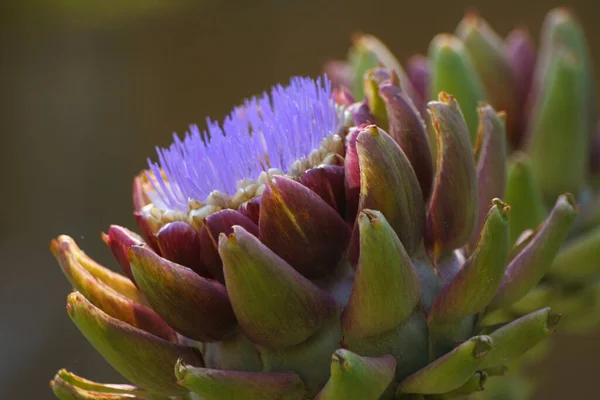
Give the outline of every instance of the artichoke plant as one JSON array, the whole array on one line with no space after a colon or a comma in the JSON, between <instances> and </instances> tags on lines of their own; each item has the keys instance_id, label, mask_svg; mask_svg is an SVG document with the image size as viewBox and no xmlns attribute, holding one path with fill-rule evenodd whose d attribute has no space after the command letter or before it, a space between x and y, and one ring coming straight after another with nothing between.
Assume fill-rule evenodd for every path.
<instances>
[{"instance_id":1,"label":"artichoke plant","mask_svg":"<svg viewBox=\"0 0 600 400\"><path fill-rule=\"evenodd\" d=\"M513 227L529 224L505 202L512 175L507 173L506 114L485 103L477 103L475 124L460 98L441 90L436 100L425 103L400 68L382 61L383 66L370 70L364 84L366 101L358 101L345 89L333 89L329 79L293 78L289 84L245 101L219 124L208 119L206 131L193 125L183 139L175 136L172 146L158 150L158 159L133 180L133 205L141 236L121 226L111 226L103 237L124 273L119 275L88 257L69 236L58 236L50 246L74 291L67 299L67 313L86 338L132 386L92 382L61 369L50 384L59 399L344 399L461 399L483 390L488 377L503 375L506 366L540 343L551 333L561 317L544 303L526 313L506 313L536 291L573 226L578 210L574 196L566 192L556 195L550 212L539 220L535 229L512 245ZM490 323L501 312L502 322Z\"/></svg>"}]
</instances>

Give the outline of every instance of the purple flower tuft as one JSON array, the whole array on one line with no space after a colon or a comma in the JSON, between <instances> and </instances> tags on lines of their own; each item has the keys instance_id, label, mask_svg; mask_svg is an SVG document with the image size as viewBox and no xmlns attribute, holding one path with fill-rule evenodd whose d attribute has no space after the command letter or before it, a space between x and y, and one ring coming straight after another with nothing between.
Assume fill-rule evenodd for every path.
<instances>
[{"instance_id":1,"label":"purple flower tuft","mask_svg":"<svg viewBox=\"0 0 600 400\"><path fill-rule=\"evenodd\" d=\"M287 172L292 163L309 155L311 151L317 148L323 139L335 131L340 121L332 97L331 83L325 76L316 80L294 76L287 87L279 85L272 88L271 92L245 101L243 106L234 108L221 125L207 118L207 130L201 132L197 126L193 125L182 140L174 133L174 143L168 148L157 148L159 163L148 161L151 170L157 181L150 179L161 201L170 209L187 211L189 198L202 201L214 190L232 195L238 190L237 183L244 179L256 179L263 169L274 168Z\"/></svg>"}]
</instances>

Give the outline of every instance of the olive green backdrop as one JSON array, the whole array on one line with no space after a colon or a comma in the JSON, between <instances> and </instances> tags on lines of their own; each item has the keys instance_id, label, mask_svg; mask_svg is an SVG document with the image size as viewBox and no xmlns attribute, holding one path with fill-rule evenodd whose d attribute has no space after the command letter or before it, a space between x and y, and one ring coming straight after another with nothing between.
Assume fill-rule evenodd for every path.
<instances>
[{"instance_id":1,"label":"olive green backdrop","mask_svg":"<svg viewBox=\"0 0 600 400\"><path fill-rule=\"evenodd\" d=\"M327 57L344 58L352 32L372 32L386 41L402 61L416 51L424 51L434 33L453 30L466 7L473 4L503 35L514 25L529 25L536 34L546 11L561 2L537 0L430 1L277 1L93 0L15 1L0 4L0 303L0 399L51 399L48 382L58 368L65 367L81 375L102 381L121 381L115 372L101 359L75 328L65 312L65 300L70 288L48 250L50 239L63 232L73 236L88 253L111 267L116 267L99 235L112 223L134 227L130 197L131 178L146 165L146 157L154 155L154 146L169 144L172 131L183 133L189 123L203 122L206 115L220 120L239 101L295 74L316 76ZM596 381L596 362L600 353L599 334L561 339L559 348L541 370L546 382L538 399L600 398L590 394ZM588 32L591 46L600 67L599 0L581 0L568 3L580 16Z\"/></svg>"}]
</instances>

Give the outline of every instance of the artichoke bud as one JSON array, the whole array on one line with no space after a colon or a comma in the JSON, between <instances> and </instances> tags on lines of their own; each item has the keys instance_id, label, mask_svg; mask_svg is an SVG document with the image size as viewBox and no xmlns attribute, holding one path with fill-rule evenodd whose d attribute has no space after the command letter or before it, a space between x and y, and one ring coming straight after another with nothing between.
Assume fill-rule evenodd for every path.
<instances>
[{"instance_id":1,"label":"artichoke bud","mask_svg":"<svg viewBox=\"0 0 600 400\"><path fill-rule=\"evenodd\" d=\"M67 302L67 312L77 327L102 356L111 364L113 368L135 385L142 387L153 393L168 396L183 395L188 391L176 383L173 367L180 358L192 365L201 366L203 361L192 348L172 343L111 317L90 303L82 294L75 292L69 295Z\"/></svg>"},{"instance_id":2,"label":"artichoke bud","mask_svg":"<svg viewBox=\"0 0 600 400\"><path fill-rule=\"evenodd\" d=\"M281 176L275 176L269 180L261 198L261 212L259 222L259 240L304 275L309 278L322 277L328 274L336 268L346 250L350 237L351 231L349 226L335 210L317 194L298 182Z\"/></svg>"},{"instance_id":3,"label":"artichoke bud","mask_svg":"<svg viewBox=\"0 0 600 400\"><path fill-rule=\"evenodd\" d=\"M103 241L107 244L116 260L119 264L124 274L133 281L134 281L130 266L130 262L128 256L128 251L131 246L144 244L145 242L140 236L126 228L116 225L111 225L108 230L108 234L102 234Z\"/></svg>"},{"instance_id":4,"label":"artichoke bud","mask_svg":"<svg viewBox=\"0 0 600 400\"><path fill-rule=\"evenodd\" d=\"M425 216L424 203L420 186L416 175L407 157L392 137L374 125L369 125L357 132L354 142L355 148L347 151L346 166L346 171L359 171L358 211L366 208L380 211L398 236L404 247L409 255L414 254L421 244L423 236ZM348 196L357 194L348 190ZM347 178L348 184L355 183ZM355 240L352 245L357 246Z\"/></svg>"},{"instance_id":5,"label":"artichoke bud","mask_svg":"<svg viewBox=\"0 0 600 400\"><path fill-rule=\"evenodd\" d=\"M488 336L483 335L473 337L457 347L450 352L435 360L427 366L408 377L401 382L398 391L402 393L433 394L440 394L455 390L467 383L474 373L478 370L485 360L486 356L493 347L493 340Z\"/></svg>"},{"instance_id":6,"label":"artichoke bud","mask_svg":"<svg viewBox=\"0 0 600 400\"><path fill-rule=\"evenodd\" d=\"M66 276L74 288L80 292L93 304L107 314L132 326L149 332L166 340L175 341L176 334L159 316L155 311L144 304L138 303L122 295L95 277L79 263L68 242L64 241L54 240L51 246L53 252Z\"/></svg>"},{"instance_id":7,"label":"artichoke bud","mask_svg":"<svg viewBox=\"0 0 600 400\"><path fill-rule=\"evenodd\" d=\"M547 213L539 186L533 174L531 162L526 154L521 152L514 152L508 160L505 194L506 202L511 205L511 213L512 217L510 227L511 244L515 244L522 234L528 230L535 229L545 218Z\"/></svg>"},{"instance_id":8,"label":"artichoke bud","mask_svg":"<svg viewBox=\"0 0 600 400\"><path fill-rule=\"evenodd\" d=\"M255 343L268 347L284 347L296 345L304 341L318 330L326 319L339 308L336 301L326 292L317 287L256 238L241 227L233 226L234 233L228 236L221 234L219 238L219 252L222 259L227 290L234 312L241 327L247 336Z\"/></svg>"},{"instance_id":9,"label":"artichoke bud","mask_svg":"<svg viewBox=\"0 0 600 400\"><path fill-rule=\"evenodd\" d=\"M507 115L507 125L506 129L508 137L516 136L517 123L520 118L519 114L522 110L517 101L516 79L510 63L504 41L489 25L486 21L472 11L464 17L457 28L456 34L463 42L472 60L474 69L480 78L487 95L487 100L493 105L496 110L504 111Z\"/></svg>"},{"instance_id":10,"label":"artichoke bud","mask_svg":"<svg viewBox=\"0 0 600 400\"><path fill-rule=\"evenodd\" d=\"M534 236L518 255L514 257L508 265L502 282L491 304L492 308L506 307L517 301L527 294L542 278L548 270L559 250L561 245L566 238L578 211L573 195L566 194L559 197L554 208L548 217L537 229Z\"/></svg>"},{"instance_id":11,"label":"artichoke bud","mask_svg":"<svg viewBox=\"0 0 600 400\"><path fill-rule=\"evenodd\" d=\"M479 209L477 224L472 234L470 243L471 247L476 246L477 240L489 209L492 200L496 198L504 198L505 187L506 183L506 159L507 155L504 117L504 113L498 115L490 105L482 105L478 109L480 119L478 133L478 138L475 150L478 185Z\"/></svg>"},{"instance_id":12,"label":"artichoke bud","mask_svg":"<svg viewBox=\"0 0 600 400\"><path fill-rule=\"evenodd\" d=\"M250 219L241 213L234 210L226 209L210 214L204 221L203 226L199 236L201 244L200 249L200 258L208 271L212 278L224 284L223 264L218 252L218 242L220 234L230 235L233 231L233 226L237 225L242 227L252 235L258 236L258 225ZM259 204L257 203L247 202L250 204Z\"/></svg>"},{"instance_id":13,"label":"artichoke bud","mask_svg":"<svg viewBox=\"0 0 600 400\"><path fill-rule=\"evenodd\" d=\"M149 169L135 178L133 202L142 237L115 225L103 237L130 279L106 269L89 258L65 235L53 240L51 248L76 292L69 296L67 312L87 339L113 367L134 385L109 385L84 380L63 371L50 383L59 399L268 399L329 400L364 399L441 400L465 397L482 389L486 377L502 371L505 365L548 336L557 319L545 306L569 313L568 327L576 329L597 324L600 307L600 284L582 284L598 272L590 261L597 258L597 230L580 228L555 259L577 213L573 196L563 194L546 220L541 194L532 185L536 172L525 163L513 163L507 176L505 169L504 117L488 105L478 105L477 78L467 76L478 67L458 38L440 35L432 44L431 77L426 59L414 66L409 79L387 49L373 36L360 36L353 51L361 50L359 81L367 90L357 103L345 88L334 89L330 80L297 77L237 106L221 123L208 120L205 131L193 125L183 138L176 137L170 146L158 149L158 162L148 161ZM438 82L450 85L460 93L479 124L476 141L454 96L443 92L430 106L426 129L420 94ZM497 38L477 25L472 33L485 51L497 49ZM515 200L514 208L525 220L509 226L509 206L499 199L504 195ZM427 137L436 134L435 154ZM553 263L548 280L537 285Z\"/></svg>"},{"instance_id":14,"label":"artichoke bud","mask_svg":"<svg viewBox=\"0 0 600 400\"><path fill-rule=\"evenodd\" d=\"M224 285L200 276L190 269L167 260L157 255L149 249L139 246L135 246L130 249L130 255L132 270L139 287L154 309L173 328L187 337L199 341L210 341L221 340L231 334L237 324Z\"/></svg>"},{"instance_id":15,"label":"artichoke bud","mask_svg":"<svg viewBox=\"0 0 600 400\"><path fill-rule=\"evenodd\" d=\"M400 240L381 212L363 209L359 215L357 223L360 231L360 256L349 301L342 314L342 326L346 337L367 337L384 333L400 326L415 310L419 302L420 292L419 280L412 263Z\"/></svg>"},{"instance_id":16,"label":"artichoke bud","mask_svg":"<svg viewBox=\"0 0 600 400\"><path fill-rule=\"evenodd\" d=\"M338 349L333 354L331 360L331 375L327 383L314 400L340 400L347 399L378 400L392 381L396 366L396 360L393 356L387 355L376 357L363 357L344 349Z\"/></svg>"},{"instance_id":17,"label":"artichoke bud","mask_svg":"<svg viewBox=\"0 0 600 400\"><path fill-rule=\"evenodd\" d=\"M477 223L479 209L477 175L474 157L469 138L468 129L457 101L452 95L441 93L438 101L429 103L429 109L438 140L438 150L436 174L427 217L426 240L427 247L435 262L451 254L454 250L463 246L471 237Z\"/></svg>"},{"instance_id":18,"label":"artichoke bud","mask_svg":"<svg viewBox=\"0 0 600 400\"><path fill-rule=\"evenodd\" d=\"M471 57L462 41L454 36L446 34L440 34L433 39L429 47L429 58L431 62L431 80L429 98L434 100L442 92L448 93L455 97L460 104L463 111L468 133L472 144L476 141L478 121L477 107L480 101L486 100L483 86L475 70Z\"/></svg>"},{"instance_id":19,"label":"artichoke bud","mask_svg":"<svg viewBox=\"0 0 600 400\"><path fill-rule=\"evenodd\" d=\"M187 222L178 221L167 224L160 229L156 235L157 243L159 247L161 256L173 262L190 268L198 274L202 276L209 276L201 256L200 235Z\"/></svg>"},{"instance_id":20,"label":"artichoke bud","mask_svg":"<svg viewBox=\"0 0 600 400\"><path fill-rule=\"evenodd\" d=\"M199 396L204 400L238 399L251 400L275 399L298 400L304 400L306 396L306 389L300 377L294 373L226 371L192 366L186 364L182 360L178 360L174 370L179 384Z\"/></svg>"}]
</instances>

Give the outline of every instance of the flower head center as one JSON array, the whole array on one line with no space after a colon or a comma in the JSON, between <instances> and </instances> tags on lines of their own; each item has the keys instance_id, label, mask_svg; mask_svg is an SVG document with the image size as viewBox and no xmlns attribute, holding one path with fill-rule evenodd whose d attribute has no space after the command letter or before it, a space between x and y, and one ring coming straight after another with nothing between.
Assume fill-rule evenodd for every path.
<instances>
[{"instance_id":1,"label":"flower head center","mask_svg":"<svg viewBox=\"0 0 600 400\"><path fill-rule=\"evenodd\" d=\"M221 125L207 118L207 129L201 132L196 125L192 125L182 140L174 133L174 141L168 148L157 148L159 163L148 161L150 167L149 176L156 193L155 203L161 203L167 208L186 212L190 200L204 201L216 191L220 195L234 197L267 171L296 174L324 157L332 145L330 136L335 134L340 124L341 119L333 101L331 82L325 77L315 80L295 76L287 86L277 85L268 93L264 92L261 96L245 100L242 106L234 108Z\"/></svg>"}]
</instances>

